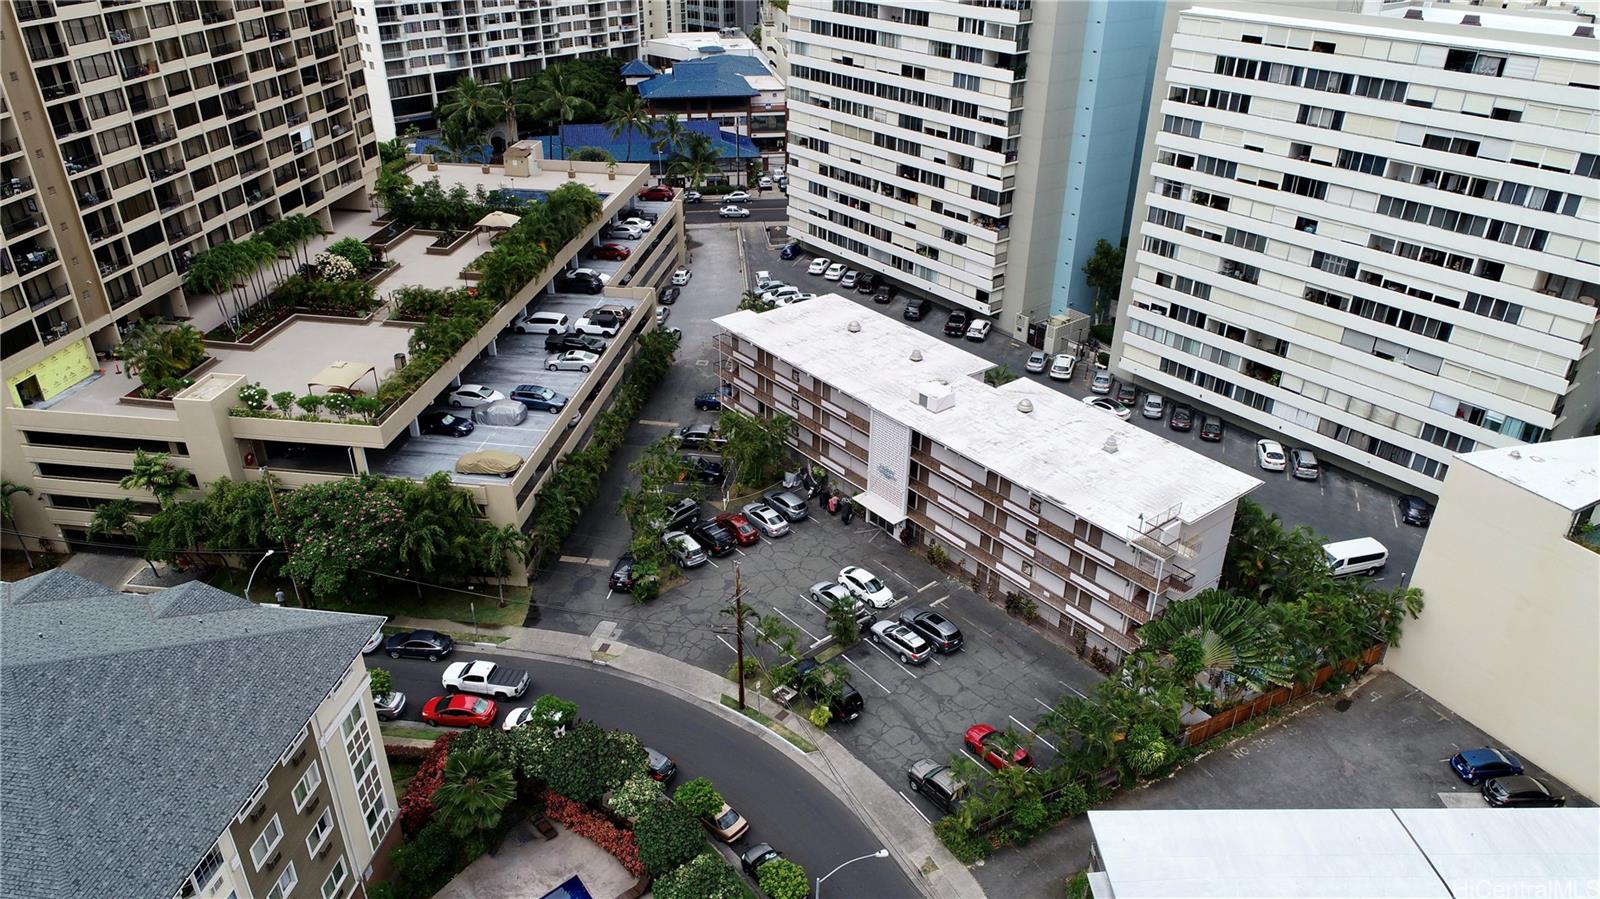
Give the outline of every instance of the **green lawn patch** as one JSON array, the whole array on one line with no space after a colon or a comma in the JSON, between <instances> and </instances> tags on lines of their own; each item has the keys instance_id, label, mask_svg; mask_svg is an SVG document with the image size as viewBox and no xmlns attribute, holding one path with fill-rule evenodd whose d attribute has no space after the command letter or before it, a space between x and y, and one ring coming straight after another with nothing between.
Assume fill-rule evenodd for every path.
<instances>
[{"instance_id":1,"label":"green lawn patch","mask_svg":"<svg viewBox=\"0 0 1600 899\"><path fill-rule=\"evenodd\" d=\"M476 592L423 586L419 592L413 585L397 583L385 589L380 597L313 604L324 610L380 615L449 620L468 625L461 633L471 633L475 610L477 627L520 626L526 618L532 591L527 587L507 587L505 591L506 606L500 607L497 588L480 585ZM259 575L251 588L249 599L259 602L271 602L277 590L282 589L288 604L295 605L293 584ZM211 585L239 595L243 595L249 572L226 568L208 578Z\"/></svg>"},{"instance_id":2,"label":"green lawn patch","mask_svg":"<svg viewBox=\"0 0 1600 899\"><path fill-rule=\"evenodd\" d=\"M722 705L736 710L782 737L802 751L808 753L815 752L818 748L805 738L752 707L738 708L737 700L731 696L724 694L721 698Z\"/></svg>"},{"instance_id":3,"label":"green lawn patch","mask_svg":"<svg viewBox=\"0 0 1600 899\"><path fill-rule=\"evenodd\" d=\"M816 659L819 664L826 663L833 658L839 655L845 650L837 641L821 651L816 655Z\"/></svg>"}]
</instances>

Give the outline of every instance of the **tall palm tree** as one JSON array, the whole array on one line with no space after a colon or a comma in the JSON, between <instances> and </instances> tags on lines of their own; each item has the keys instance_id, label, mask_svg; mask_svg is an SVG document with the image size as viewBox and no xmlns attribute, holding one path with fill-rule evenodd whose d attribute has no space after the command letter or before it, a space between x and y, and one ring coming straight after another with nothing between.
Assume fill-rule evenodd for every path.
<instances>
[{"instance_id":1,"label":"tall palm tree","mask_svg":"<svg viewBox=\"0 0 1600 899\"><path fill-rule=\"evenodd\" d=\"M720 169L719 160L722 151L701 134L691 134L686 138L680 151L674 158L668 169L671 174L683 178L692 187L699 187L709 177Z\"/></svg>"},{"instance_id":2,"label":"tall palm tree","mask_svg":"<svg viewBox=\"0 0 1600 899\"><path fill-rule=\"evenodd\" d=\"M538 114L538 108L533 96L533 92L529 81L518 81L503 76L491 89L493 101L503 109L504 120L507 128L507 144L514 143L520 138L520 120L535 118Z\"/></svg>"},{"instance_id":3,"label":"tall palm tree","mask_svg":"<svg viewBox=\"0 0 1600 899\"><path fill-rule=\"evenodd\" d=\"M556 122L556 138L559 145L562 141L561 126L571 122L577 117L593 110L593 105L577 93L577 86L565 68L553 68L543 73L532 93L532 101L543 116ZM558 157L564 156L564 147Z\"/></svg>"},{"instance_id":4,"label":"tall palm tree","mask_svg":"<svg viewBox=\"0 0 1600 899\"><path fill-rule=\"evenodd\" d=\"M507 118L506 99L493 87L484 85L470 77L463 77L453 85L436 111L436 117L445 128L455 128L469 147L481 145L483 131Z\"/></svg>"},{"instance_id":5,"label":"tall palm tree","mask_svg":"<svg viewBox=\"0 0 1600 899\"><path fill-rule=\"evenodd\" d=\"M653 139L653 145L658 157L658 168L664 155L676 152L688 132L676 115L670 113L651 120L650 132Z\"/></svg>"},{"instance_id":6,"label":"tall palm tree","mask_svg":"<svg viewBox=\"0 0 1600 899\"><path fill-rule=\"evenodd\" d=\"M164 510L179 492L189 487L187 472L172 465L168 453L147 453L141 449L136 449L134 458L130 466L130 474L119 481L119 488L126 490L148 490Z\"/></svg>"},{"instance_id":7,"label":"tall palm tree","mask_svg":"<svg viewBox=\"0 0 1600 899\"><path fill-rule=\"evenodd\" d=\"M510 559L526 565L532 560L533 540L513 525L506 525L500 528L482 532L479 550L483 556L488 573L498 578L500 608L505 606L504 579L511 572Z\"/></svg>"},{"instance_id":8,"label":"tall palm tree","mask_svg":"<svg viewBox=\"0 0 1600 899\"><path fill-rule=\"evenodd\" d=\"M1147 647L1172 653L1180 640L1188 641L1190 653L1198 643L1198 657L1188 661L1214 676L1226 672L1258 689L1268 684L1285 685L1292 682L1292 676L1279 643L1274 639L1272 621L1262 605L1221 590L1208 589L1194 597L1170 604L1159 617L1140 628L1139 637Z\"/></svg>"},{"instance_id":9,"label":"tall palm tree","mask_svg":"<svg viewBox=\"0 0 1600 899\"><path fill-rule=\"evenodd\" d=\"M32 495L32 488L5 480L0 482L0 521L11 525L12 530L16 533L19 545L22 549L27 565L31 571L34 566L25 539L16 527L12 497L17 494Z\"/></svg>"},{"instance_id":10,"label":"tall palm tree","mask_svg":"<svg viewBox=\"0 0 1600 899\"><path fill-rule=\"evenodd\" d=\"M516 796L516 781L510 768L482 744L462 751L450 753L445 765L442 781L431 797L437 814L446 828L460 838L465 838L491 830L498 825L505 809Z\"/></svg>"},{"instance_id":11,"label":"tall palm tree","mask_svg":"<svg viewBox=\"0 0 1600 899\"><path fill-rule=\"evenodd\" d=\"M632 146L636 133L647 133L651 123L651 118L646 110L646 104L640 95L630 90L613 98L606 111L608 116L606 124L609 132L614 139L626 133L628 150L626 161L632 162Z\"/></svg>"}]
</instances>

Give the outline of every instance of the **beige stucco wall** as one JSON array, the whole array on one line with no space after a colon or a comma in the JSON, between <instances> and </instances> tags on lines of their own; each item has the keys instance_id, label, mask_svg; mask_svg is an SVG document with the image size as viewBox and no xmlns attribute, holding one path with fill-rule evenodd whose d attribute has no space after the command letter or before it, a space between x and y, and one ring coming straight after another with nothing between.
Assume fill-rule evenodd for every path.
<instances>
[{"instance_id":1,"label":"beige stucco wall","mask_svg":"<svg viewBox=\"0 0 1600 899\"><path fill-rule=\"evenodd\" d=\"M1592 799L1600 798L1600 555L1564 538L1572 522L1572 512L1459 459L1450 469L1411 584L1425 591L1425 608L1419 619L1407 625L1400 646L1390 649L1385 662L1392 670L1523 757Z\"/></svg>"}]
</instances>

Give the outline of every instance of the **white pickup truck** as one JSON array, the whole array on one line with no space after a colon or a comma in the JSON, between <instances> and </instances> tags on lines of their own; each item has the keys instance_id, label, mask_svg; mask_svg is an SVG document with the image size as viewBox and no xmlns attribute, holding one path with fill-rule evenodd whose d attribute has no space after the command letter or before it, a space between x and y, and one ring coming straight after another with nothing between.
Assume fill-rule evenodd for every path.
<instances>
[{"instance_id":1,"label":"white pickup truck","mask_svg":"<svg viewBox=\"0 0 1600 899\"><path fill-rule=\"evenodd\" d=\"M442 684L445 689L477 694L503 699L521 697L529 686L529 677L526 671L499 667L492 661L453 662L446 668L442 676Z\"/></svg>"}]
</instances>

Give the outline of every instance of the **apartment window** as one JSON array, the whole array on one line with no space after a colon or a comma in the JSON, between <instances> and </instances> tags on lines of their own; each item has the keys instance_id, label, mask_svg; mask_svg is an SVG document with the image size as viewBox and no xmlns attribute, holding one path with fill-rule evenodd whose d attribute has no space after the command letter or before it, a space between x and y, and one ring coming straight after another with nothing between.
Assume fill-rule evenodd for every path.
<instances>
[{"instance_id":1,"label":"apartment window","mask_svg":"<svg viewBox=\"0 0 1600 899\"><path fill-rule=\"evenodd\" d=\"M266 893L266 899L286 899L298 883L298 878L294 864L290 862L271 889Z\"/></svg>"},{"instance_id":2,"label":"apartment window","mask_svg":"<svg viewBox=\"0 0 1600 899\"><path fill-rule=\"evenodd\" d=\"M1502 75L1507 57L1463 49L1452 49L1448 51L1443 69L1450 71L1484 75L1498 78Z\"/></svg>"},{"instance_id":3,"label":"apartment window","mask_svg":"<svg viewBox=\"0 0 1600 899\"><path fill-rule=\"evenodd\" d=\"M1335 164L1340 168L1372 175L1382 176L1389 160L1383 156L1347 150L1340 150Z\"/></svg>"},{"instance_id":4,"label":"apartment window","mask_svg":"<svg viewBox=\"0 0 1600 899\"><path fill-rule=\"evenodd\" d=\"M1172 115L1165 115L1163 123L1163 131L1189 137L1199 137L1201 133L1201 121Z\"/></svg>"},{"instance_id":5,"label":"apartment window","mask_svg":"<svg viewBox=\"0 0 1600 899\"><path fill-rule=\"evenodd\" d=\"M1208 156L1201 155L1196 158L1194 169L1201 172L1230 180L1235 178L1237 171L1237 163Z\"/></svg>"},{"instance_id":6,"label":"apartment window","mask_svg":"<svg viewBox=\"0 0 1600 899\"><path fill-rule=\"evenodd\" d=\"M1422 144L1424 148L1460 155L1477 156L1481 145L1480 141L1465 138L1434 134L1429 134L1424 136Z\"/></svg>"},{"instance_id":7,"label":"apartment window","mask_svg":"<svg viewBox=\"0 0 1600 899\"><path fill-rule=\"evenodd\" d=\"M976 92L981 90L981 80L978 76L960 73L953 74L953 86L958 89L968 90Z\"/></svg>"},{"instance_id":8,"label":"apartment window","mask_svg":"<svg viewBox=\"0 0 1600 899\"><path fill-rule=\"evenodd\" d=\"M1327 183L1321 180L1294 175L1286 175L1280 189L1286 192L1321 200L1326 197Z\"/></svg>"},{"instance_id":9,"label":"apartment window","mask_svg":"<svg viewBox=\"0 0 1600 899\"><path fill-rule=\"evenodd\" d=\"M313 855L320 851L330 835L333 827L333 814L331 808L326 808L312 825L305 839L308 854Z\"/></svg>"},{"instance_id":10,"label":"apartment window","mask_svg":"<svg viewBox=\"0 0 1600 899\"><path fill-rule=\"evenodd\" d=\"M1312 68L1306 70L1303 85L1308 89L1326 92L1344 94L1349 92L1349 76L1342 73Z\"/></svg>"},{"instance_id":11,"label":"apartment window","mask_svg":"<svg viewBox=\"0 0 1600 899\"><path fill-rule=\"evenodd\" d=\"M361 807L369 834L371 845L375 848L379 845L391 822L392 813L388 806L376 763L370 728L363 714L363 707L358 703L351 709L342 725L342 733Z\"/></svg>"},{"instance_id":12,"label":"apartment window","mask_svg":"<svg viewBox=\"0 0 1600 899\"><path fill-rule=\"evenodd\" d=\"M1258 61L1227 56L1219 56L1215 61L1214 73L1237 78L1256 79L1261 65Z\"/></svg>"},{"instance_id":13,"label":"apartment window","mask_svg":"<svg viewBox=\"0 0 1600 899\"><path fill-rule=\"evenodd\" d=\"M1147 251L1166 258L1174 258L1176 253L1176 246L1173 242L1159 239L1148 235L1143 238L1143 249Z\"/></svg>"},{"instance_id":14,"label":"apartment window","mask_svg":"<svg viewBox=\"0 0 1600 899\"><path fill-rule=\"evenodd\" d=\"M1024 539L1027 544L1032 545L1036 545L1037 543L1038 535L1036 531L1031 529L1025 530Z\"/></svg>"},{"instance_id":15,"label":"apartment window","mask_svg":"<svg viewBox=\"0 0 1600 899\"><path fill-rule=\"evenodd\" d=\"M92 56L75 61L80 83L86 83L108 77L117 73L117 67L111 54L107 53Z\"/></svg>"},{"instance_id":16,"label":"apartment window","mask_svg":"<svg viewBox=\"0 0 1600 899\"><path fill-rule=\"evenodd\" d=\"M1301 104L1297 117L1297 123L1313 127L1334 130L1341 130L1344 116L1343 111Z\"/></svg>"},{"instance_id":17,"label":"apartment window","mask_svg":"<svg viewBox=\"0 0 1600 899\"><path fill-rule=\"evenodd\" d=\"M1455 452L1469 452L1475 449L1476 441L1442 428L1427 424L1422 427L1421 435L1422 439Z\"/></svg>"},{"instance_id":18,"label":"apartment window","mask_svg":"<svg viewBox=\"0 0 1600 899\"><path fill-rule=\"evenodd\" d=\"M1034 574L1034 567L1032 563L1028 561L1022 561L1020 565L1021 573L1023 576L1031 578Z\"/></svg>"},{"instance_id":19,"label":"apartment window","mask_svg":"<svg viewBox=\"0 0 1600 899\"><path fill-rule=\"evenodd\" d=\"M1356 80L1354 91L1356 95L1388 101L1405 102L1408 83L1396 80L1367 76L1359 76Z\"/></svg>"},{"instance_id":20,"label":"apartment window","mask_svg":"<svg viewBox=\"0 0 1600 899\"><path fill-rule=\"evenodd\" d=\"M345 860L341 855L336 861L331 871L320 887L323 899L333 899L341 894L344 885L348 878L348 873Z\"/></svg>"},{"instance_id":21,"label":"apartment window","mask_svg":"<svg viewBox=\"0 0 1600 899\"><path fill-rule=\"evenodd\" d=\"M1467 293L1462 308L1470 313L1513 324L1519 323L1523 308L1518 304L1484 296L1477 293Z\"/></svg>"},{"instance_id":22,"label":"apartment window","mask_svg":"<svg viewBox=\"0 0 1600 899\"><path fill-rule=\"evenodd\" d=\"M252 845L250 851L252 860L257 870L261 868L282 839L283 832L279 816L275 814L267 824Z\"/></svg>"},{"instance_id":23,"label":"apartment window","mask_svg":"<svg viewBox=\"0 0 1600 899\"><path fill-rule=\"evenodd\" d=\"M1353 260L1316 250L1313 255L1312 266L1328 273L1344 277L1355 277L1359 265Z\"/></svg>"},{"instance_id":24,"label":"apartment window","mask_svg":"<svg viewBox=\"0 0 1600 899\"><path fill-rule=\"evenodd\" d=\"M1028 501L1028 507L1031 513L1039 514L1042 510L1042 501L1040 497L1030 494Z\"/></svg>"},{"instance_id":25,"label":"apartment window","mask_svg":"<svg viewBox=\"0 0 1600 899\"><path fill-rule=\"evenodd\" d=\"M1232 245L1256 252L1265 252L1267 240L1264 236L1229 227L1226 231L1225 242Z\"/></svg>"},{"instance_id":26,"label":"apartment window","mask_svg":"<svg viewBox=\"0 0 1600 899\"><path fill-rule=\"evenodd\" d=\"M1542 251L1548 237L1548 232L1528 226L1496 221L1490 224L1487 235L1488 239L1519 247Z\"/></svg>"},{"instance_id":27,"label":"apartment window","mask_svg":"<svg viewBox=\"0 0 1600 899\"><path fill-rule=\"evenodd\" d=\"M905 9L904 14L905 24L917 26L926 27L929 23L929 14L927 10Z\"/></svg>"},{"instance_id":28,"label":"apartment window","mask_svg":"<svg viewBox=\"0 0 1600 899\"><path fill-rule=\"evenodd\" d=\"M1600 178L1600 154L1580 153L1577 164L1574 169L1574 174L1591 178Z\"/></svg>"},{"instance_id":29,"label":"apartment window","mask_svg":"<svg viewBox=\"0 0 1600 899\"><path fill-rule=\"evenodd\" d=\"M314 761L309 768L296 784L292 791L292 796L297 812L301 811L309 801L314 792L321 782L320 766Z\"/></svg>"},{"instance_id":30,"label":"apartment window","mask_svg":"<svg viewBox=\"0 0 1600 899\"><path fill-rule=\"evenodd\" d=\"M1153 224L1178 230L1182 230L1186 219L1183 214L1157 207L1148 207L1147 212L1147 221Z\"/></svg>"},{"instance_id":31,"label":"apartment window","mask_svg":"<svg viewBox=\"0 0 1600 899\"><path fill-rule=\"evenodd\" d=\"M1250 107L1251 95L1228 91L1212 90L1205 97L1205 106L1226 111L1248 114Z\"/></svg>"},{"instance_id":32,"label":"apartment window","mask_svg":"<svg viewBox=\"0 0 1600 899\"><path fill-rule=\"evenodd\" d=\"M189 880L191 888L197 893L203 891L210 883L222 866L223 858L219 847L214 844L208 852L195 867L191 873Z\"/></svg>"}]
</instances>

